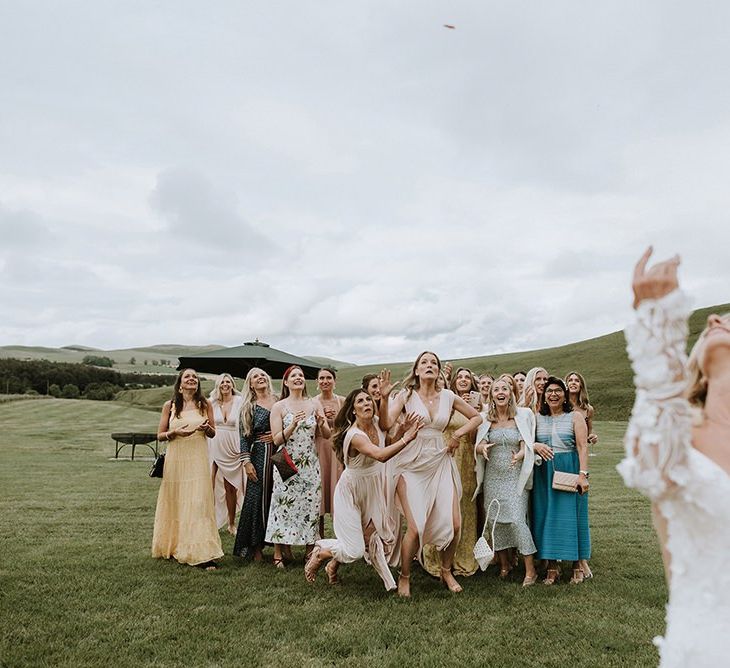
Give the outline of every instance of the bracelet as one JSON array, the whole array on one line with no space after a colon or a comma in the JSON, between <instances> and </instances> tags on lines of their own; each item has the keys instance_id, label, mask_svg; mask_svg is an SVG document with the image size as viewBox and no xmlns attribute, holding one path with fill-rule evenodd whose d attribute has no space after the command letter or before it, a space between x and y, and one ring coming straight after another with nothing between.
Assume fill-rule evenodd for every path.
<instances>
[{"instance_id":1,"label":"bracelet","mask_svg":"<svg viewBox=\"0 0 730 668\"><path fill-rule=\"evenodd\" d=\"M583 470L579 470L579 474L583 474L587 479L589 476L589 471Z\"/></svg>"}]
</instances>

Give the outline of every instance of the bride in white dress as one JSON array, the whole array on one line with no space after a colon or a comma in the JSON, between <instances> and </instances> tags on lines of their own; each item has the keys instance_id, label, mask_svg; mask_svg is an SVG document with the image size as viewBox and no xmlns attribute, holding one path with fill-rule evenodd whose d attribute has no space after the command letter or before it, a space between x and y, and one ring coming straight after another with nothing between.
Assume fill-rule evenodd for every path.
<instances>
[{"instance_id":1,"label":"bride in white dress","mask_svg":"<svg viewBox=\"0 0 730 668\"><path fill-rule=\"evenodd\" d=\"M635 374L636 398L625 442L627 455L618 468L628 486L636 488L651 499L655 526L660 540L670 593L665 636L654 639L661 656L660 668L727 666L727 637L730 631L730 572L722 562L730 550L730 332L730 316L711 315L689 357L685 354L690 308L689 300L677 287L678 256L647 269L652 249L648 249L636 266L633 284L636 319L626 330L629 354Z\"/></svg>"}]
</instances>

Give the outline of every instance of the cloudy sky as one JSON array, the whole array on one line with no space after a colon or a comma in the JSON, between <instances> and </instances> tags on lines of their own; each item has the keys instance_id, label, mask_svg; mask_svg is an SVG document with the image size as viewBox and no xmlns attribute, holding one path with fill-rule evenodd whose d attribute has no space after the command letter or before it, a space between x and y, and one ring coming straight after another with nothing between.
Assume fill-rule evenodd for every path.
<instances>
[{"instance_id":1,"label":"cloudy sky","mask_svg":"<svg viewBox=\"0 0 730 668\"><path fill-rule=\"evenodd\" d=\"M601 2L435 1L192 2L0 1L0 344L50 345L83 344L107 349L166 343L235 345L255 337L298 354L324 355L359 363L406 360L427 346L450 358L559 345L620 329L629 313L628 279L634 260L650 242L660 255L683 253L682 279L698 306L730 301L730 87L728 83L730 5L722 2L620 1Z\"/></svg>"}]
</instances>

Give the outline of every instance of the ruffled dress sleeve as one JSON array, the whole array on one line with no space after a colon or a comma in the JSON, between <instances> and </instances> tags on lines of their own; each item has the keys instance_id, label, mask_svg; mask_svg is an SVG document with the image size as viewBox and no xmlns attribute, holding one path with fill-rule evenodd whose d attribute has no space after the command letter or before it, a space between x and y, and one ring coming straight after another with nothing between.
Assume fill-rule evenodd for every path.
<instances>
[{"instance_id":1,"label":"ruffled dress sleeve","mask_svg":"<svg viewBox=\"0 0 730 668\"><path fill-rule=\"evenodd\" d=\"M691 446L691 409L683 395L686 385L686 344L688 332L688 318L691 311L690 300L678 289L660 299L642 301L636 311L634 321L626 328L627 350L633 368L636 395L631 418L625 437L626 456L617 468L627 486L637 489L654 501L659 501L672 487L685 485L688 479L688 457Z\"/></svg>"}]
</instances>

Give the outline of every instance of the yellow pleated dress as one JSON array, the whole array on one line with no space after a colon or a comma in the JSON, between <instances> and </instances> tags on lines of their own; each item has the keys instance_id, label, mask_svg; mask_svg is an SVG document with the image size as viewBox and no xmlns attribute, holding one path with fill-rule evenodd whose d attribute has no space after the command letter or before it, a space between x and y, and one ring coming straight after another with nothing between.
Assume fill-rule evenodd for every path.
<instances>
[{"instance_id":1,"label":"yellow pleated dress","mask_svg":"<svg viewBox=\"0 0 730 668\"><path fill-rule=\"evenodd\" d=\"M164 470L157 501L152 546L152 556L158 558L173 558L183 564L198 565L222 557L223 552L216 522L206 436L202 431L195 431L191 436L178 437L169 442L166 452ZM169 430L187 426L189 430L198 426L207 418L195 410L189 410L170 418Z\"/></svg>"},{"instance_id":2,"label":"yellow pleated dress","mask_svg":"<svg viewBox=\"0 0 730 668\"><path fill-rule=\"evenodd\" d=\"M473 555L473 548L477 538L477 504L472 499L476 486L475 462L473 448L473 435L469 434L460 438L460 445L455 453L454 457L461 481L462 489L462 494L460 502L461 518L461 530L460 539L454 556L453 569L454 574L462 576L471 576L478 570L478 565ZM424 550L423 566L430 574L436 577L440 576L441 561L440 554L433 545L425 545ZM467 419L458 412L454 412L447 427L444 431L444 439L447 443L454 431L466 424Z\"/></svg>"}]
</instances>

